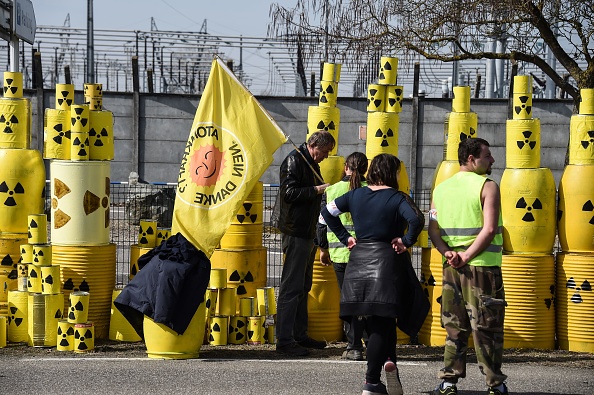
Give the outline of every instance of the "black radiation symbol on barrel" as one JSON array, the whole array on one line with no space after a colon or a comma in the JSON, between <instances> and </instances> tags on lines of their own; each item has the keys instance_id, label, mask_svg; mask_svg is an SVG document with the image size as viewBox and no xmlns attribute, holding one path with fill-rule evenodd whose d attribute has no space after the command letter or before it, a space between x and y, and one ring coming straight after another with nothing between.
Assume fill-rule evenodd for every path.
<instances>
[{"instance_id":1,"label":"black radiation symbol on barrel","mask_svg":"<svg viewBox=\"0 0 594 395\"><path fill-rule=\"evenodd\" d=\"M527 222L534 222L535 218L532 212L534 210L541 210L543 207L541 202L537 197L534 201L532 205L528 205L527 201L522 197L517 201L516 208L520 209L524 209L527 211L522 218L522 221Z\"/></svg>"},{"instance_id":2,"label":"black radiation symbol on barrel","mask_svg":"<svg viewBox=\"0 0 594 395\"><path fill-rule=\"evenodd\" d=\"M475 135L476 131L474 128L470 127L468 133L461 132L460 135L460 141L463 141L469 138L471 138Z\"/></svg>"},{"instance_id":3,"label":"black radiation symbol on barrel","mask_svg":"<svg viewBox=\"0 0 594 395\"><path fill-rule=\"evenodd\" d=\"M389 128L385 133L380 129L376 130L375 137L378 138L382 138L382 141L380 145L381 147L385 147L389 146L389 144L387 138L390 138L394 136L394 134L391 128Z\"/></svg>"},{"instance_id":4,"label":"black radiation symbol on barrel","mask_svg":"<svg viewBox=\"0 0 594 395\"><path fill-rule=\"evenodd\" d=\"M38 263L44 256L45 255L43 250L41 249L33 248L33 253L34 259L33 257L33 262Z\"/></svg>"},{"instance_id":5,"label":"black radiation symbol on barrel","mask_svg":"<svg viewBox=\"0 0 594 395\"><path fill-rule=\"evenodd\" d=\"M106 177L105 184L105 194L102 198L96 195L90 191L86 190L83 200L83 207L84 211L87 216L95 212L101 207L105 209L104 227L107 228L109 225L109 206L110 184L109 178Z\"/></svg>"},{"instance_id":6,"label":"black radiation symbol on barrel","mask_svg":"<svg viewBox=\"0 0 594 395\"><path fill-rule=\"evenodd\" d=\"M28 230L28 237L31 238L33 237L31 231L31 229L37 229L38 227L38 226L37 222L33 219L32 219L29 225Z\"/></svg>"},{"instance_id":7,"label":"black radiation symbol on barrel","mask_svg":"<svg viewBox=\"0 0 594 395\"><path fill-rule=\"evenodd\" d=\"M148 235L153 235L154 233L154 228L149 226L147 229L143 230L141 225L139 228L139 235L141 235L141 237L139 241L139 244L144 245L144 244L148 244L149 242L147 238Z\"/></svg>"},{"instance_id":8,"label":"black radiation symbol on barrel","mask_svg":"<svg viewBox=\"0 0 594 395\"><path fill-rule=\"evenodd\" d=\"M9 324L14 323L14 325L18 327L22 324L23 320L23 318L18 316L17 313L21 313L22 314L17 307L11 306L9 309L11 314L8 318L8 322Z\"/></svg>"},{"instance_id":9,"label":"black radiation symbol on barrel","mask_svg":"<svg viewBox=\"0 0 594 395\"><path fill-rule=\"evenodd\" d=\"M331 130L335 130L336 127L335 126L334 121L331 121L326 125L323 120L319 120L321 121L317 124L317 129L319 130L323 130L327 131Z\"/></svg>"},{"instance_id":10,"label":"black radiation symbol on barrel","mask_svg":"<svg viewBox=\"0 0 594 395\"><path fill-rule=\"evenodd\" d=\"M229 335L232 339L236 341L240 341L245 337L243 333L240 332L241 328L245 327L245 323L241 320L237 320L236 322L236 326L230 325L229 328Z\"/></svg>"},{"instance_id":11,"label":"black radiation symbol on barrel","mask_svg":"<svg viewBox=\"0 0 594 395\"><path fill-rule=\"evenodd\" d=\"M429 294L428 287L434 287L436 284L435 278L431 274L428 279L425 278L425 274L421 272L421 276L420 281L422 285L423 283L423 289L426 296L429 297Z\"/></svg>"},{"instance_id":12,"label":"black radiation symbol on barrel","mask_svg":"<svg viewBox=\"0 0 594 395\"><path fill-rule=\"evenodd\" d=\"M7 78L5 81L4 92L5 96L10 89L10 92L14 95L18 91L18 87L12 86L12 83L15 81L11 78Z\"/></svg>"},{"instance_id":13,"label":"black radiation symbol on barrel","mask_svg":"<svg viewBox=\"0 0 594 395\"><path fill-rule=\"evenodd\" d=\"M86 350L89 348L86 343L86 340L92 339L93 337L92 332L90 329L86 329L81 335L77 329L75 332L75 339L79 341L78 351L79 350Z\"/></svg>"},{"instance_id":14,"label":"black radiation symbol on barrel","mask_svg":"<svg viewBox=\"0 0 594 395\"><path fill-rule=\"evenodd\" d=\"M4 201L4 205L11 207L18 205L15 199L15 194L24 194L25 192L24 188L20 182L17 182L13 190L11 190L8 185L4 180L0 185L0 193L7 193L8 197Z\"/></svg>"},{"instance_id":15,"label":"black radiation symbol on barrel","mask_svg":"<svg viewBox=\"0 0 594 395\"><path fill-rule=\"evenodd\" d=\"M71 123L73 127L79 121L82 126L82 127L86 126L88 122L88 118L85 118L81 117L82 113L83 113L84 109L80 107L75 107L74 110L76 114L76 116L75 117L71 117Z\"/></svg>"},{"instance_id":16,"label":"black radiation symbol on barrel","mask_svg":"<svg viewBox=\"0 0 594 395\"><path fill-rule=\"evenodd\" d=\"M58 98L58 105L61 106L65 102L68 107L71 106L73 100L68 98L69 94L69 92L67 91L61 91L62 98Z\"/></svg>"},{"instance_id":17,"label":"black radiation symbol on barrel","mask_svg":"<svg viewBox=\"0 0 594 395\"><path fill-rule=\"evenodd\" d=\"M78 311L82 311L84 310L84 306L82 302L80 301L79 301L73 306L71 306L70 305L68 318L71 320L76 320L76 316L75 312Z\"/></svg>"},{"instance_id":18,"label":"black radiation symbol on barrel","mask_svg":"<svg viewBox=\"0 0 594 395\"><path fill-rule=\"evenodd\" d=\"M528 96L520 96L518 98L522 104L519 106L515 106L515 110L516 114L520 114L522 110L525 110L528 115L531 113L531 106L526 105L527 102L529 98Z\"/></svg>"},{"instance_id":19,"label":"black radiation symbol on barrel","mask_svg":"<svg viewBox=\"0 0 594 395\"><path fill-rule=\"evenodd\" d=\"M380 68L379 80L383 80L387 78L386 77L384 73L385 70L391 71L392 69L392 67L389 61L386 61L384 65Z\"/></svg>"},{"instance_id":20,"label":"black radiation symbol on barrel","mask_svg":"<svg viewBox=\"0 0 594 395\"><path fill-rule=\"evenodd\" d=\"M63 289L65 290L76 291L74 292L79 291L90 292L90 287L86 281L87 280L83 280L78 287L75 287L74 282L71 277L69 279L64 282Z\"/></svg>"},{"instance_id":21,"label":"black radiation symbol on barrel","mask_svg":"<svg viewBox=\"0 0 594 395\"><path fill-rule=\"evenodd\" d=\"M523 131L522 134L524 138L523 140L519 140L517 141L517 145L520 150L527 146L531 149L534 149L536 145L536 141L530 139L532 136L532 131Z\"/></svg>"},{"instance_id":22,"label":"black radiation symbol on barrel","mask_svg":"<svg viewBox=\"0 0 594 395\"><path fill-rule=\"evenodd\" d=\"M64 129L64 125L60 123L59 123L55 125L54 126L53 130L54 129L57 134L57 135L53 137L53 141L57 143L58 144L62 144L63 140L63 138L65 138L69 140L71 139L71 131L69 130L64 132L63 129Z\"/></svg>"},{"instance_id":23,"label":"black radiation symbol on barrel","mask_svg":"<svg viewBox=\"0 0 594 395\"><path fill-rule=\"evenodd\" d=\"M34 266L29 272L28 275L28 288L32 288L33 287L31 282L30 279L34 278L38 278L38 273Z\"/></svg>"},{"instance_id":24,"label":"black radiation symbol on barrel","mask_svg":"<svg viewBox=\"0 0 594 395\"><path fill-rule=\"evenodd\" d=\"M320 92L321 93L320 102L323 103L328 103L329 101L326 96L327 95L332 95L335 93L334 90L333 84L329 83L327 87ZM322 87L323 89L323 85L322 83Z\"/></svg>"},{"instance_id":25,"label":"black radiation symbol on barrel","mask_svg":"<svg viewBox=\"0 0 594 395\"><path fill-rule=\"evenodd\" d=\"M381 106L383 98L376 97L376 95L380 94L379 90L374 88L370 88L369 91L370 96L367 100L368 106L372 103L375 108L379 108Z\"/></svg>"},{"instance_id":26,"label":"black radiation symbol on barrel","mask_svg":"<svg viewBox=\"0 0 594 395\"><path fill-rule=\"evenodd\" d=\"M576 303L582 303L583 299L581 293L584 291L591 292L592 288L590 283L586 278L580 286L577 286L575 279L572 277L570 277L567 282L566 287L575 291L571 298L571 302Z\"/></svg>"},{"instance_id":27,"label":"black radiation symbol on barrel","mask_svg":"<svg viewBox=\"0 0 594 395\"><path fill-rule=\"evenodd\" d=\"M67 327L69 328L65 331L67 332L62 331L62 327L58 327L58 337L60 338L60 342L59 345L63 347L70 347L70 343L68 341L68 337L73 336L74 334L74 329L70 326Z\"/></svg>"},{"instance_id":28,"label":"black radiation symbol on barrel","mask_svg":"<svg viewBox=\"0 0 594 395\"><path fill-rule=\"evenodd\" d=\"M7 255L3 257L0 263L0 266L6 266L11 268L11 270L8 275L7 277L12 280L17 279L18 275L17 270L17 266L10 255L11 254L7 254ZM6 284L5 282L5 286L6 288Z\"/></svg>"},{"instance_id":29,"label":"black radiation symbol on barrel","mask_svg":"<svg viewBox=\"0 0 594 395\"><path fill-rule=\"evenodd\" d=\"M17 124L19 123L18 119L15 114L11 115L8 119L3 113L1 116L0 114L0 123L4 123L5 125L3 132L7 134L12 134L13 132L13 128L12 130L13 125Z\"/></svg>"},{"instance_id":30,"label":"black radiation symbol on barrel","mask_svg":"<svg viewBox=\"0 0 594 395\"><path fill-rule=\"evenodd\" d=\"M77 156L82 157L88 156L87 152L87 148L89 145L89 140L90 139L86 138L83 140L78 137L74 137L76 138L72 141L73 146L79 146L79 150Z\"/></svg>"},{"instance_id":31,"label":"black radiation symbol on barrel","mask_svg":"<svg viewBox=\"0 0 594 395\"><path fill-rule=\"evenodd\" d=\"M96 132L94 128L89 129L89 136L94 137L96 141L92 144L95 146L100 147L104 146L103 141L102 143L102 138L106 138L109 136L107 130L103 127L100 132Z\"/></svg>"},{"instance_id":32,"label":"black radiation symbol on barrel","mask_svg":"<svg viewBox=\"0 0 594 395\"><path fill-rule=\"evenodd\" d=\"M70 221L71 217L60 209L58 207L58 201L63 197L71 192L71 189L64 182L57 178L54 178L54 191L55 197L52 198L52 207L55 211L54 212L53 225L55 229L59 229L65 225Z\"/></svg>"},{"instance_id":33,"label":"black radiation symbol on barrel","mask_svg":"<svg viewBox=\"0 0 594 395\"><path fill-rule=\"evenodd\" d=\"M395 88L396 98L390 98L388 99L388 103L390 107L394 107L397 103L402 110L403 104L401 98L402 98L403 90L399 88L397 88L396 90Z\"/></svg>"},{"instance_id":34,"label":"black radiation symbol on barrel","mask_svg":"<svg viewBox=\"0 0 594 395\"><path fill-rule=\"evenodd\" d=\"M45 292L46 283L49 291L49 287L51 287L54 283L53 277L50 273L47 277L43 278L42 279L42 288Z\"/></svg>"},{"instance_id":35,"label":"black radiation symbol on barrel","mask_svg":"<svg viewBox=\"0 0 594 395\"><path fill-rule=\"evenodd\" d=\"M211 342L215 340L212 334L212 332L216 332L220 333L221 332L221 328L218 323L214 323L213 327L212 328L211 332L209 336L209 339Z\"/></svg>"},{"instance_id":36,"label":"black radiation symbol on barrel","mask_svg":"<svg viewBox=\"0 0 594 395\"><path fill-rule=\"evenodd\" d=\"M242 278L240 273L236 270L234 271L233 271L229 277L229 281L232 282L239 282L240 284L237 288L237 295L243 295L247 294L247 290L243 284L246 282L254 283L254 278L251 272L249 270Z\"/></svg>"},{"instance_id":37,"label":"black radiation symbol on barrel","mask_svg":"<svg viewBox=\"0 0 594 395\"><path fill-rule=\"evenodd\" d=\"M581 144L584 149L588 149L589 146L594 144L594 131L588 131L587 134L589 138L589 140L583 140L582 139Z\"/></svg>"},{"instance_id":38,"label":"black radiation symbol on barrel","mask_svg":"<svg viewBox=\"0 0 594 395\"><path fill-rule=\"evenodd\" d=\"M593 213L594 211L594 205L592 201L590 200L589 200L583 205L582 210L584 212L588 212ZM592 216L588 222L589 224L594 225L594 216Z\"/></svg>"},{"instance_id":39,"label":"black radiation symbol on barrel","mask_svg":"<svg viewBox=\"0 0 594 395\"><path fill-rule=\"evenodd\" d=\"M257 219L257 213L251 214L250 211L253 207L252 203L245 202L243 205L245 212L244 214L239 214L237 215L237 219L239 223L242 223L247 219L251 221L251 223L255 223Z\"/></svg>"}]
</instances>

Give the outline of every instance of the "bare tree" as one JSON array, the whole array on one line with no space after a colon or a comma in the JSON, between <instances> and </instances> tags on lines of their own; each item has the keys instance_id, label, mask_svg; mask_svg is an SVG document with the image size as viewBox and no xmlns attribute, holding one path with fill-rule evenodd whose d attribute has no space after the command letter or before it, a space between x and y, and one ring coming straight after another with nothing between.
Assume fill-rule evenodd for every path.
<instances>
[{"instance_id":1,"label":"bare tree","mask_svg":"<svg viewBox=\"0 0 594 395\"><path fill-rule=\"evenodd\" d=\"M535 65L541 70L563 91L570 95L577 102L580 88L594 88L594 2L589 0L362 0L298 0L295 8L286 8L273 3L270 10L271 22L269 26L269 35L284 37L288 42L299 36L302 49L309 47L312 52L320 52L320 46L324 46L326 58L331 55L345 58L378 52L387 53L399 51L404 54L404 58L417 54L426 58L446 62L461 61L471 59L503 59L518 63L527 62ZM550 50L553 56L573 80L561 75L544 59L543 42ZM505 41L505 51L499 51L487 44L494 41Z\"/></svg>"}]
</instances>

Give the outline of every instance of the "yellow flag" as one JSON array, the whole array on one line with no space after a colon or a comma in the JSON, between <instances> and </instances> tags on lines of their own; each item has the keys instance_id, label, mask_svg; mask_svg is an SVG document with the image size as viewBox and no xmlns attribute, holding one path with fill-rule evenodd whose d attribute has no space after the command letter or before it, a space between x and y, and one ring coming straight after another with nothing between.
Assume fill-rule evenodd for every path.
<instances>
[{"instance_id":1,"label":"yellow flag","mask_svg":"<svg viewBox=\"0 0 594 395\"><path fill-rule=\"evenodd\" d=\"M214 58L212 65L210 75L197 109L196 114L183 155L180 168L172 225L171 234L179 232L198 249L202 251L210 258L236 213L263 173L273 161L273 154L287 139L278 125L254 97L237 79L219 58Z\"/></svg>"}]
</instances>

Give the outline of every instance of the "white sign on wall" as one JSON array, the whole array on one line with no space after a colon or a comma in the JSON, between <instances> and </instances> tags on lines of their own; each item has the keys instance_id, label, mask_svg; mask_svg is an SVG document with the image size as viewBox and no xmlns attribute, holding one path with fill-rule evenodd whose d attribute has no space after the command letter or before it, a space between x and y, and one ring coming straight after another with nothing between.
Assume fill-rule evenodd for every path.
<instances>
[{"instance_id":1,"label":"white sign on wall","mask_svg":"<svg viewBox=\"0 0 594 395\"><path fill-rule=\"evenodd\" d=\"M13 33L19 38L33 45L34 43L36 28L36 20L33 5L31 0L14 0L14 16Z\"/></svg>"}]
</instances>

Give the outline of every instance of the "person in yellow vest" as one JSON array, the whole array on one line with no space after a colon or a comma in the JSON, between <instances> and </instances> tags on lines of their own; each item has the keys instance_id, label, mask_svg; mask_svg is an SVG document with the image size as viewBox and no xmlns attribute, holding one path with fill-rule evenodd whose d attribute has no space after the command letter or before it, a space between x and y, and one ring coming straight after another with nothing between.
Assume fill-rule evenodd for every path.
<instances>
[{"instance_id":1,"label":"person in yellow vest","mask_svg":"<svg viewBox=\"0 0 594 395\"><path fill-rule=\"evenodd\" d=\"M494 160L487 141L479 138L465 139L460 143L458 153L460 171L435 187L429 218L429 235L434 246L443 256L443 279L441 307L441 320L447 334L444 352L444 366L437 376L443 381L432 393L440 395L457 395L456 382L466 376L466 361L468 338L472 334L480 370L485 375L489 395L504 395L509 393L504 382L508 377L501 372L503 350L504 314L506 306L501 268L503 241L499 186L489 177Z\"/></svg>"},{"instance_id":2,"label":"person in yellow vest","mask_svg":"<svg viewBox=\"0 0 594 395\"><path fill-rule=\"evenodd\" d=\"M350 251L327 226L322 216L320 215L317 232L318 244L320 248L320 260L322 264L327 266L332 264L336 274L339 289L342 288L345 270L350 256ZM332 201L349 191L367 185L364 175L367 171L368 161L366 155L360 152L353 152L345 159L344 176L342 180L327 188L323 197L321 207L325 207L328 201ZM355 317L350 320L344 321L344 329L347 340L347 347L342 358L353 360L363 360L363 345L362 340L364 332L363 317ZM342 223L352 236L355 237L353 221L350 213L343 213L339 217Z\"/></svg>"}]
</instances>

